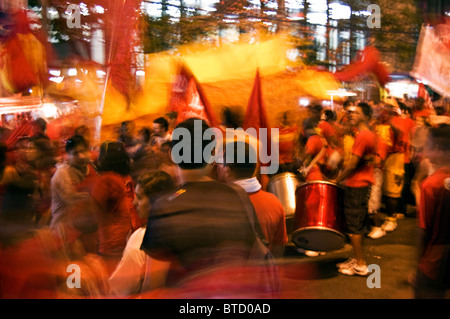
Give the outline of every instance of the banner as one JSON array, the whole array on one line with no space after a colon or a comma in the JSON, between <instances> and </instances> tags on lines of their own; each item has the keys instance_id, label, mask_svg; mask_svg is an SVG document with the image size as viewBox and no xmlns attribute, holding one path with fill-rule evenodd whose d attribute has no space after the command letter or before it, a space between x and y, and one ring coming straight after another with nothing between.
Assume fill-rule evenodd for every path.
<instances>
[{"instance_id":1,"label":"banner","mask_svg":"<svg viewBox=\"0 0 450 319\"><path fill-rule=\"evenodd\" d=\"M205 120L210 127L216 127L217 123L208 101L200 85L200 84L190 70L182 63L180 63L179 69L172 86L171 96L169 106L170 111L178 113L177 124L189 118L196 117Z\"/></svg>"},{"instance_id":2,"label":"banner","mask_svg":"<svg viewBox=\"0 0 450 319\"><path fill-rule=\"evenodd\" d=\"M342 70L335 72L334 75L339 81L357 81L360 76L372 74L374 75L380 87L384 87L390 79L388 71L385 65L381 62L380 57L380 52L374 47L369 46L363 49L353 62Z\"/></svg>"},{"instance_id":3,"label":"banner","mask_svg":"<svg viewBox=\"0 0 450 319\"><path fill-rule=\"evenodd\" d=\"M427 26L423 26L420 35L417 47L414 65L411 76L424 82L428 86L441 95L446 96L450 96L450 47L448 44L448 38L450 34L450 25L446 24L444 25L439 25L435 28Z\"/></svg>"}]
</instances>

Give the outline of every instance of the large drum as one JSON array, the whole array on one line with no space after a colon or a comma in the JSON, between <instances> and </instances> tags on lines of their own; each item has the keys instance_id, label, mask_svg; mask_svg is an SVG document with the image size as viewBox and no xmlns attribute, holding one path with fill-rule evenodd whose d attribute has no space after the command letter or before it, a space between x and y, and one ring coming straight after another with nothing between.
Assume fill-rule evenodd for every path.
<instances>
[{"instance_id":1,"label":"large drum","mask_svg":"<svg viewBox=\"0 0 450 319\"><path fill-rule=\"evenodd\" d=\"M301 183L295 174L287 172L276 175L270 179L267 190L275 195L279 199L282 204L284 208L286 218L293 217L295 213L296 207L296 192L297 188Z\"/></svg>"},{"instance_id":2,"label":"large drum","mask_svg":"<svg viewBox=\"0 0 450 319\"><path fill-rule=\"evenodd\" d=\"M297 246L306 250L319 251L325 252L339 249L346 243L346 236L344 235L345 225L345 220L342 206L343 200L343 189L333 183L324 181L313 181L302 184L297 188L296 197L296 209L294 223L294 230L291 241Z\"/></svg>"}]
</instances>

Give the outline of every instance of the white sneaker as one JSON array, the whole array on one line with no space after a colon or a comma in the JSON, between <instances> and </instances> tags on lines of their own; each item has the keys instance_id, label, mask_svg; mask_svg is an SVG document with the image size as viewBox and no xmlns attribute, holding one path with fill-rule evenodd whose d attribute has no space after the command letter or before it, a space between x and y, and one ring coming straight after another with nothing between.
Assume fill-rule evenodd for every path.
<instances>
[{"instance_id":1,"label":"white sneaker","mask_svg":"<svg viewBox=\"0 0 450 319\"><path fill-rule=\"evenodd\" d=\"M336 267L340 269L345 268L347 268L353 266L355 263L356 265L356 259L352 258L349 259L343 262L336 264Z\"/></svg>"},{"instance_id":2,"label":"white sneaker","mask_svg":"<svg viewBox=\"0 0 450 319\"><path fill-rule=\"evenodd\" d=\"M390 232L394 231L397 227L397 220L394 218L387 218L385 222L383 223L382 227L384 231L389 232Z\"/></svg>"},{"instance_id":3,"label":"white sneaker","mask_svg":"<svg viewBox=\"0 0 450 319\"><path fill-rule=\"evenodd\" d=\"M352 275L367 276L369 272L368 269L368 267L366 265L360 266L355 263L351 267L345 268L341 268L337 271L339 271L339 273L347 275Z\"/></svg>"},{"instance_id":4,"label":"white sneaker","mask_svg":"<svg viewBox=\"0 0 450 319\"><path fill-rule=\"evenodd\" d=\"M367 236L373 239L377 239L386 236L386 231L381 227L373 227L369 234Z\"/></svg>"}]
</instances>

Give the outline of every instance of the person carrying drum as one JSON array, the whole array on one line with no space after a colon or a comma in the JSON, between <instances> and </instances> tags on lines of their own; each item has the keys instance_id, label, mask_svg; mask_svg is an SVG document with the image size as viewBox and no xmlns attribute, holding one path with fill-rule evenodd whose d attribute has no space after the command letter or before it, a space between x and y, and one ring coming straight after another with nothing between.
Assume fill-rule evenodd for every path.
<instances>
[{"instance_id":1,"label":"person carrying drum","mask_svg":"<svg viewBox=\"0 0 450 319\"><path fill-rule=\"evenodd\" d=\"M345 191L344 196L344 212L347 225L347 230L355 257L337 265L340 273L348 275L359 275L364 276L368 274L368 270L363 251L363 245L364 233L368 220L368 200L371 186L374 182L374 168L371 163L376 155L377 149L377 137L370 129L368 124L372 114L372 108L366 103L360 103L356 106L350 107L348 111L348 120L350 125L357 129L357 131L349 162L338 175L334 181L337 185L342 183Z\"/></svg>"}]
</instances>

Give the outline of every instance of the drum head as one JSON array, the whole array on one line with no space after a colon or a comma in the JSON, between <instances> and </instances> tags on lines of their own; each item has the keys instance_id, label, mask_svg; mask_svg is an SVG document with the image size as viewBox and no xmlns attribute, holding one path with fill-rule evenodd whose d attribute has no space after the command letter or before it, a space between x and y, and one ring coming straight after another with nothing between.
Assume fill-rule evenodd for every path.
<instances>
[{"instance_id":1,"label":"drum head","mask_svg":"<svg viewBox=\"0 0 450 319\"><path fill-rule=\"evenodd\" d=\"M326 252L337 250L343 247L346 241L346 237L341 233L333 229L321 227L304 227L306 228L297 229L292 235L292 241L297 247L302 248L306 250Z\"/></svg>"}]
</instances>

